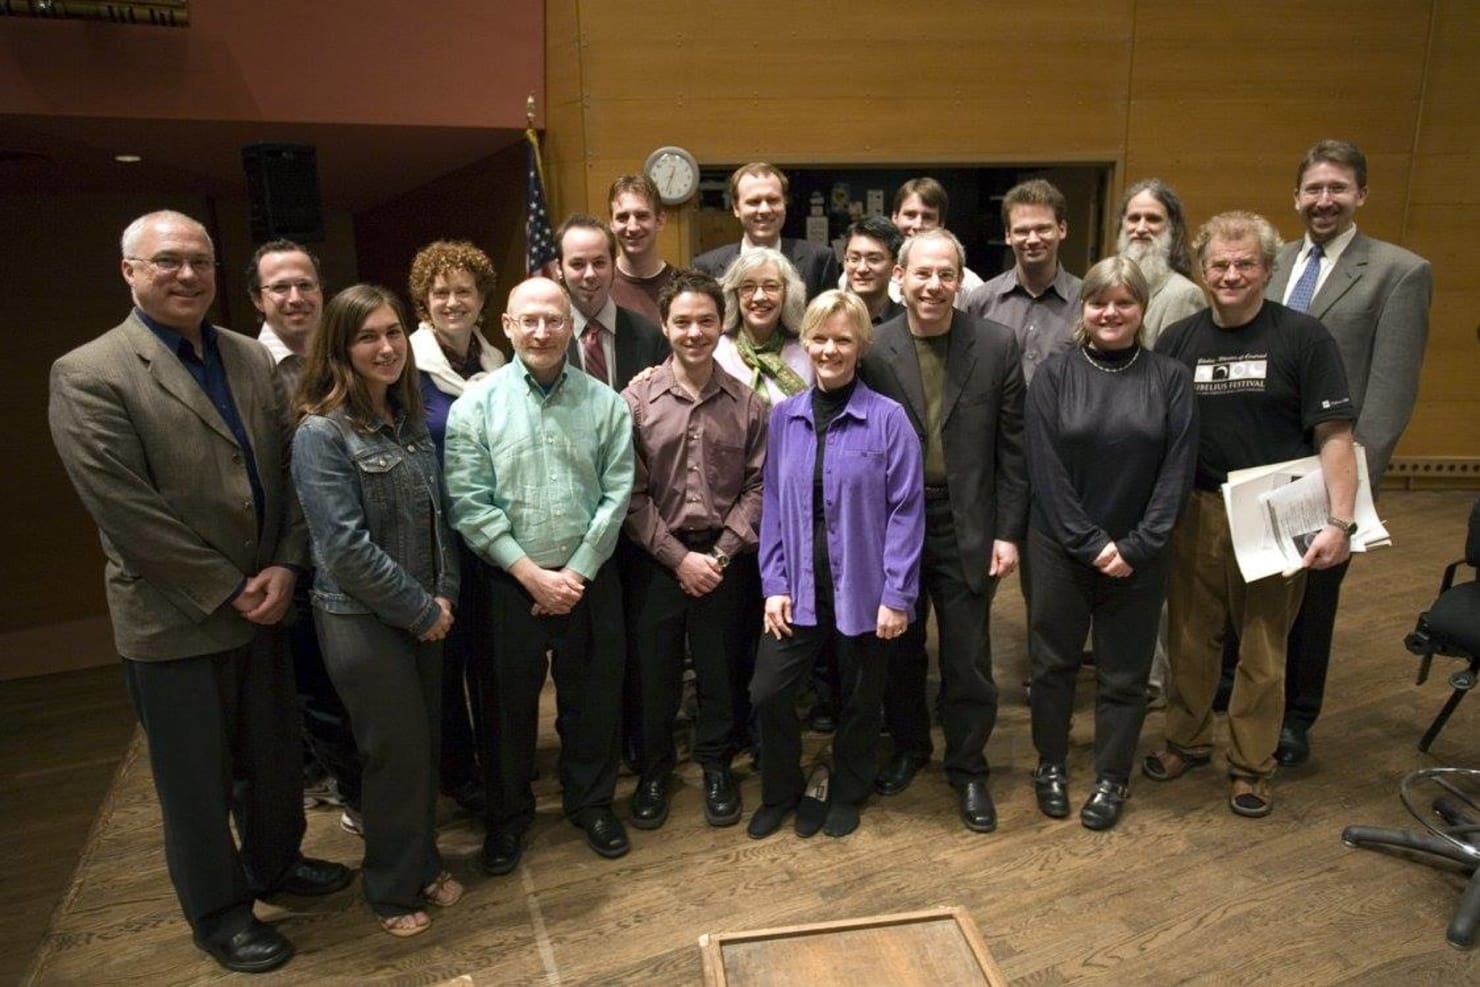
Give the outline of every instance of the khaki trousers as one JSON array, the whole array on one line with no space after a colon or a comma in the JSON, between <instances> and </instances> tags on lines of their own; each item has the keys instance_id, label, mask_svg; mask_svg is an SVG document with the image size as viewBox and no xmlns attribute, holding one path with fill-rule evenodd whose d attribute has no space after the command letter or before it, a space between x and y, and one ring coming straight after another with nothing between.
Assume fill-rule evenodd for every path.
<instances>
[{"instance_id":1,"label":"khaki trousers","mask_svg":"<svg viewBox=\"0 0 1480 987\"><path fill-rule=\"evenodd\" d=\"M1238 570L1221 493L1194 491L1172 534L1173 559L1168 594L1169 628L1169 673L1164 736L1173 750L1199 756L1212 753L1214 721L1213 702L1220 675L1225 624L1229 619L1238 631L1241 645L1228 713L1230 737L1228 760L1230 775L1266 779L1276 767L1274 758L1283 716L1286 637L1301 603L1305 582L1304 570L1289 578L1275 575L1247 584Z\"/></svg>"}]
</instances>

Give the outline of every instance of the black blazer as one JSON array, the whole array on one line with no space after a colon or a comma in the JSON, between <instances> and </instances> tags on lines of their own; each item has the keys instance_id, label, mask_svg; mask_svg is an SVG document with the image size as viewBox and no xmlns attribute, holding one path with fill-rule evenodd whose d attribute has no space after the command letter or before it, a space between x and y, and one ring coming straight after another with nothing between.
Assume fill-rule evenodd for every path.
<instances>
[{"instance_id":1,"label":"black blazer","mask_svg":"<svg viewBox=\"0 0 1480 987\"><path fill-rule=\"evenodd\" d=\"M840 268L833 250L829 247L802 240L781 238L779 249L791 262L806 286L807 301L810 301L823 291L838 287ZM740 253L741 244L737 242L701 254L693 260L692 266L719 279Z\"/></svg>"},{"instance_id":2,"label":"black blazer","mask_svg":"<svg viewBox=\"0 0 1480 987\"><path fill-rule=\"evenodd\" d=\"M958 310L953 313L942 398L942 439L957 545L968 585L975 593L985 590L993 540L1021 543L1027 526L1028 492L1023 440L1024 388L1019 347L1011 328ZM905 313L875 327L873 344L863 360L863 377L868 386L902 404L924 444L926 409L919 364Z\"/></svg>"},{"instance_id":3,"label":"black blazer","mask_svg":"<svg viewBox=\"0 0 1480 987\"><path fill-rule=\"evenodd\" d=\"M620 393L635 374L648 367L662 363L670 355L670 347L660 328L638 312L617 306L615 325L611 328L614 334L615 370L614 390ZM568 349L568 359L574 367L582 367L579 339L573 334Z\"/></svg>"}]
</instances>

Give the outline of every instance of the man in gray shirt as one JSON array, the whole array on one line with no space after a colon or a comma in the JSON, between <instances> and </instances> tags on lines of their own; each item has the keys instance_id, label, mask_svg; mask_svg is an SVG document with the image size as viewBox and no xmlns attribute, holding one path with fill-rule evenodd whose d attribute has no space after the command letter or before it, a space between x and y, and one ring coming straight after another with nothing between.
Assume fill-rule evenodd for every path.
<instances>
[{"instance_id":1,"label":"man in gray shirt","mask_svg":"<svg viewBox=\"0 0 1480 987\"><path fill-rule=\"evenodd\" d=\"M1059 262L1059 245L1067 234L1066 200L1062 192L1046 180L1032 179L1015 185L1003 198L1002 215L1007 240L1015 255L1015 266L970 292L966 308L971 314L1007 325L1014 330L1022 353L1025 384L1029 382L1038 366L1051 355L1070 347L1081 280L1066 271Z\"/></svg>"}]
</instances>

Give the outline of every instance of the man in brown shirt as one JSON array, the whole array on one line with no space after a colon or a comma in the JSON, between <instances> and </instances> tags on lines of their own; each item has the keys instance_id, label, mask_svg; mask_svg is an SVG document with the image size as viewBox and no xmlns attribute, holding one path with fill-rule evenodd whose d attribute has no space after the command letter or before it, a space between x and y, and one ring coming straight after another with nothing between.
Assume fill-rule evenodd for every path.
<instances>
[{"instance_id":1,"label":"man in brown shirt","mask_svg":"<svg viewBox=\"0 0 1480 987\"><path fill-rule=\"evenodd\" d=\"M610 225L619 247L611 293L618 306L638 312L650 320L661 321L657 301L659 293L674 277L676 269L666 263L659 252L658 236L665 227L667 217L658 188L646 175L630 174L617 177L609 188Z\"/></svg>"},{"instance_id":2,"label":"man in brown shirt","mask_svg":"<svg viewBox=\"0 0 1480 987\"><path fill-rule=\"evenodd\" d=\"M743 808L730 768L735 730L748 718L747 689L759 616L759 583L756 558L767 419L765 402L714 362L713 353L722 327L723 293L715 279L695 270L679 272L658 297L663 330L673 352L669 360L622 392L633 417L636 479L624 530L637 548L625 575L629 618L628 675L637 683L636 750L639 781L631 802L632 825L653 830L665 823L669 809L668 778L676 763L672 729L680 697L685 638L689 641L697 678L699 708L692 757L704 769L705 817L715 827L737 823Z\"/></svg>"}]
</instances>

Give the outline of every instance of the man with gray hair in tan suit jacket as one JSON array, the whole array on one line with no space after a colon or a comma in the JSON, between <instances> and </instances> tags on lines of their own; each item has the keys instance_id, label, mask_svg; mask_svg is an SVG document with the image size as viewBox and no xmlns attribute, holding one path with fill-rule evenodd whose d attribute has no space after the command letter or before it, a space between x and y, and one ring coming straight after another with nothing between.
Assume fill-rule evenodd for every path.
<instances>
[{"instance_id":1,"label":"man with gray hair in tan suit jacket","mask_svg":"<svg viewBox=\"0 0 1480 987\"><path fill-rule=\"evenodd\" d=\"M197 945L229 970L258 973L282 965L294 953L290 941L253 915L253 901L276 893L328 894L350 883L347 867L302 857L301 744L291 670L278 626L292 599L297 570L306 562L306 530L287 476L288 408L270 356L257 341L210 325L205 319L216 293L214 247L202 224L176 211L142 215L123 232L121 270L135 307L121 324L57 360L51 371L49 421L56 448L81 499L98 526L106 562L107 598L131 700L148 739L150 762L161 808L168 871Z\"/></svg>"}]
</instances>

